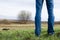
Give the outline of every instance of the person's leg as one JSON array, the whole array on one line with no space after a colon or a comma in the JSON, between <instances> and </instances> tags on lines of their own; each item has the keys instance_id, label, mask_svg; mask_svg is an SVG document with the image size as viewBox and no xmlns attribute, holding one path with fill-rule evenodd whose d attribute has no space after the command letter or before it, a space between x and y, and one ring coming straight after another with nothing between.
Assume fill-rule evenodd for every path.
<instances>
[{"instance_id":1,"label":"person's leg","mask_svg":"<svg viewBox=\"0 0 60 40\"><path fill-rule=\"evenodd\" d=\"M53 0L46 0L46 2L48 13L48 35L49 33L53 34L54 32L54 28L53 30L54 24L54 19L53 8L54 4L53 6Z\"/></svg>"},{"instance_id":2,"label":"person's leg","mask_svg":"<svg viewBox=\"0 0 60 40\"><path fill-rule=\"evenodd\" d=\"M45 0L36 0L36 10L35 21L35 35L38 36L40 35L41 29L41 13L43 2Z\"/></svg>"}]
</instances>

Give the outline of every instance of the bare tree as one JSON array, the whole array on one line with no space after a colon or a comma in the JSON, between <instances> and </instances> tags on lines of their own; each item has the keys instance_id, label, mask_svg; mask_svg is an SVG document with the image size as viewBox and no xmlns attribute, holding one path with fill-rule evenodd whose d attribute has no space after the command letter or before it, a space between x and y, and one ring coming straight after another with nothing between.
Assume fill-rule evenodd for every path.
<instances>
[{"instance_id":1,"label":"bare tree","mask_svg":"<svg viewBox=\"0 0 60 40\"><path fill-rule=\"evenodd\" d=\"M24 10L20 12L18 16L18 20L22 22L23 23L27 23L30 19L31 21L31 12L27 11L24 11Z\"/></svg>"}]
</instances>

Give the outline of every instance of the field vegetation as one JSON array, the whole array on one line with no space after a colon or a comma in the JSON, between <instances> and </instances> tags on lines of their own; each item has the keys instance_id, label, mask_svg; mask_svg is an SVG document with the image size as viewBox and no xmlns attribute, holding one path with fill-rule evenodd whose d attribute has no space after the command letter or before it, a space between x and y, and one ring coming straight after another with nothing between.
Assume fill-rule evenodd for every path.
<instances>
[{"instance_id":1,"label":"field vegetation","mask_svg":"<svg viewBox=\"0 0 60 40\"><path fill-rule=\"evenodd\" d=\"M42 24L42 28L41 26L42 30L41 35L40 37L36 37L34 33L35 27L35 25L33 24L0 24L0 40L60 40L60 24L55 24L54 26L55 34L52 36L48 36L47 33L47 27L48 29L47 24ZM8 30L2 30L4 29L10 29Z\"/></svg>"}]
</instances>

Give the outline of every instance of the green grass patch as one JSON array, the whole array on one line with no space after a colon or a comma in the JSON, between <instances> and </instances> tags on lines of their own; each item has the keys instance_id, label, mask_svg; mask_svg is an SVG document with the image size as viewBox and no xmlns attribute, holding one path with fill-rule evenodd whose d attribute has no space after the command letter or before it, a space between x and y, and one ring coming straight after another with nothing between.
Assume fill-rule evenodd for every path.
<instances>
[{"instance_id":1,"label":"green grass patch","mask_svg":"<svg viewBox=\"0 0 60 40\"><path fill-rule=\"evenodd\" d=\"M0 31L0 40L60 40L60 36L59 38L57 34L60 30L58 28L56 31L55 29L55 34L52 36L47 36L47 32L48 31L44 30L41 32L41 36L40 37L36 37L34 33L34 30L12 30L4 31Z\"/></svg>"}]
</instances>

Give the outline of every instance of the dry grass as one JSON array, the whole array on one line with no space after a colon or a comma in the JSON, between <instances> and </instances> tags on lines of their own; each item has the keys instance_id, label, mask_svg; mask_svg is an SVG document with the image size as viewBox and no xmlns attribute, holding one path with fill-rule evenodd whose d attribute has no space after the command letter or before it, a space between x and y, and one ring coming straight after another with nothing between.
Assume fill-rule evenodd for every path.
<instances>
[{"instance_id":1,"label":"dry grass","mask_svg":"<svg viewBox=\"0 0 60 40\"><path fill-rule=\"evenodd\" d=\"M0 27L0 29L4 28L8 28L12 30L23 30L34 29L34 24L11 24L7 25L5 24L1 24Z\"/></svg>"},{"instance_id":2,"label":"dry grass","mask_svg":"<svg viewBox=\"0 0 60 40\"><path fill-rule=\"evenodd\" d=\"M35 25L33 24L0 24L0 30L4 28L9 28L11 30L29 30L27 29L31 30L35 28ZM59 29L60 27L59 23L58 25L57 23L55 26L54 24L54 28L55 28ZM42 24L42 28L48 28L47 25L48 24Z\"/></svg>"}]
</instances>

